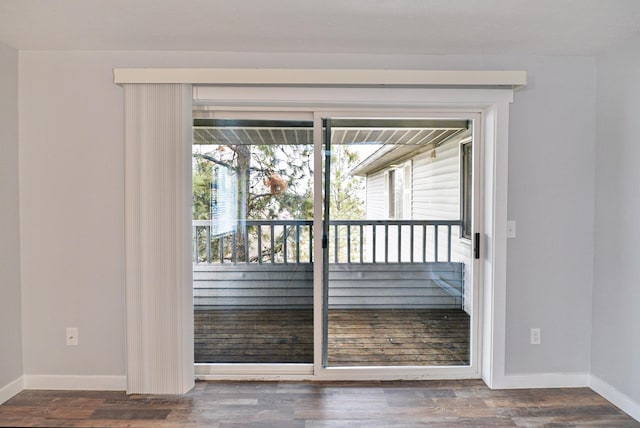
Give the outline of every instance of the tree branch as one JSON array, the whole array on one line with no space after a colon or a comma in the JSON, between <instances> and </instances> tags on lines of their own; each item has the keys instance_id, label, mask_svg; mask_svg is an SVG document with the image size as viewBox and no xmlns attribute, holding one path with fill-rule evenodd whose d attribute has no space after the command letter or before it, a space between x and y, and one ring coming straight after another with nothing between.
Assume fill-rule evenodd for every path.
<instances>
[{"instance_id":1,"label":"tree branch","mask_svg":"<svg viewBox=\"0 0 640 428\"><path fill-rule=\"evenodd\" d=\"M214 158L210 156L205 154L195 153L194 156L200 158L207 160L219 165L224 166L233 170L237 172L238 168L228 163ZM266 173L270 172L270 169L264 168L259 168L251 167L250 170L252 172L259 172Z\"/></svg>"},{"instance_id":2,"label":"tree branch","mask_svg":"<svg viewBox=\"0 0 640 428\"><path fill-rule=\"evenodd\" d=\"M250 197L250 201L253 201L259 198L270 196L274 196L270 193L266 193L262 194L253 195Z\"/></svg>"},{"instance_id":3,"label":"tree branch","mask_svg":"<svg viewBox=\"0 0 640 428\"><path fill-rule=\"evenodd\" d=\"M232 165L231 165L227 163L216 159L210 156L209 155L196 153L194 156L200 158L204 159L219 165L226 167L235 171L236 172L238 172L238 169Z\"/></svg>"}]
</instances>

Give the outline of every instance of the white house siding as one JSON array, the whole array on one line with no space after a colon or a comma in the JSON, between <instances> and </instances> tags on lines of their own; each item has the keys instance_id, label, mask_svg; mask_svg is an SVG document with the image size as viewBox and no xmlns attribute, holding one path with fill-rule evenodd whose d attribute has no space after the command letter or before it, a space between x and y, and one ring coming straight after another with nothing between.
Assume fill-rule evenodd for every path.
<instances>
[{"instance_id":1,"label":"white house siding","mask_svg":"<svg viewBox=\"0 0 640 428\"><path fill-rule=\"evenodd\" d=\"M386 219L387 217L385 195L386 195L385 188L385 171L380 171L366 177L366 220L379 219Z\"/></svg>"},{"instance_id":2,"label":"white house siding","mask_svg":"<svg viewBox=\"0 0 640 428\"><path fill-rule=\"evenodd\" d=\"M445 281L458 291L464 278L460 263L440 263L390 264L330 263L329 268L329 309L372 309L415 308L430 309L459 307L460 298L441 285ZM194 305L196 310L209 309L307 309L313 306L313 263L238 264L194 264Z\"/></svg>"},{"instance_id":3,"label":"white house siding","mask_svg":"<svg viewBox=\"0 0 640 428\"><path fill-rule=\"evenodd\" d=\"M434 158L431 150L413 158L413 193L412 197L413 205L412 211L414 219L451 220L460 220L460 142L462 138L458 137L451 140L436 148ZM460 232L458 227L454 227L452 231L452 261L465 263L464 309L471 314L472 301L471 270L472 257L471 252L471 244L468 240L460 238ZM446 256L447 247L445 229L440 234L438 244L439 260ZM433 248L433 237L428 235L427 248Z\"/></svg>"},{"instance_id":4,"label":"white house siding","mask_svg":"<svg viewBox=\"0 0 640 428\"><path fill-rule=\"evenodd\" d=\"M472 257L472 246L470 241L468 240L456 238L453 243L452 254L452 259L462 262L464 267L463 304L464 309L470 316L472 312L473 300L472 273L471 268L473 260Z\"/></svg>"},{"instance_id":5,"label":"white house siding","mask_svg":"<svg viewBox=\"0 0 640 428\"><path fill-rule=\"evenodd\" d=\"M375 220L388 219L388 204L386 199L388 195L386 191L386 170L366 176L366 220ZM367 228L365 232L364 247L364 258L365 262L372 262L374 257L373 238L373 232L371 228ZM376 261L380 262L384 262L384 240L379 238L384 237L384 230L380 226L376 231L378 239L376 239L375 247Z\"/></svg>"},{"instance_id":6,"label":"white house siding","mask_svg":"<svg viewBox=\"0 0 640 428\"><path fill-rule=\"evenodd\" d=\"M457 220L460 216L459 200L460 196L460 177L459 140L455 139L435 149L435 159L432 155L433 151L428 151L413 158L413 193L412 198L413 202L412 213L414 219L447 220Z\"/></svg>"},{"instance_id":7,"label":"white house siding","mask_svg":"<svg viewBox=\"0 0 640 428\"><path fill-rule=\"evenodd\" d=\"M411 219L422 220L460 220L460 171L459 144L462 137L457 137L436 148L434 157L432 149L417 155L411 159L412 167ZM388 219L386 201L387 194L385 176L386 170L367 176L367 194L366 219ZM464 263L465 268L464 307L467 312L471 313L472 301L472 288L469 283L471 279L472 248L469 240L461 239L459 227L452 227L452 236L451 261ZM438 239L438 261L447 261L447 227L440 227ZM414 231L414 260L422 260L423 255L422 240L422 232L419 228ZM388 244L389 252L388 261L393 262L397 261L397 231L391 231ZM381 239L384 231L379 227L376 243L376 261L384 262L385 242ZM410 253L409 242L409 230L402 230L402 252L401 261L408 262ZM433 260L435 255L434 244L434 230L430 227L427 232L427 260ZM373 238L369 233L365 242L370 246ZM369 262L372 256L370 249L367 255Z\"/></svg>"}]
</instances>

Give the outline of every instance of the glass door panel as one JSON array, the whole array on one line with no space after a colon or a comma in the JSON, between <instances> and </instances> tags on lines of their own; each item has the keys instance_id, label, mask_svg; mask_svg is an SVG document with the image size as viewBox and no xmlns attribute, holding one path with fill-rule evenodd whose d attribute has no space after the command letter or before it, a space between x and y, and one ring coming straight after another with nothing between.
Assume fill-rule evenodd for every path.
<instances>
[{"instance_id":1,"label":"glass door panel","mask_svg":"<svg viewBox=\"0 0 640 428\"><path fill-rule=\"evenodd\" d=\"M304 120L226 119L208 119L194 119L193 134L193 257L194 279L195 363L313 363L313 238L312 234L313 204L313 122Z\"/></svg>"},{"instance_id":2,"label":"glass door panel","mask_svg":"<svg viewBox=\"0 0 640 428\"><path fill-rule=\"evenodd\" d=\"M463 234L462 225L471 226L469 205L471 172L462 170L471 167L472 120L460 119L331 118L324 121L324 273L323 296L324 346L323 363L325 367L384 366L470 366L472 265L471 241Z\"/></svg>"}]
</instances>

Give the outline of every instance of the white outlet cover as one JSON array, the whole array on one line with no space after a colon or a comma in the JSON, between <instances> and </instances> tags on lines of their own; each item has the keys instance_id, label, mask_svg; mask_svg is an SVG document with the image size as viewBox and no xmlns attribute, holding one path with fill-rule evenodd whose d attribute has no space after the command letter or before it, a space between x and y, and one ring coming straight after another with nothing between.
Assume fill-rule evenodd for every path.
<instances>
[{"instance_id":1,"label":"white outlet cover","mask_svg":"<svg viewBox=\"0 0 640 428\"><path fill-rule=\"evenodd\" d=\"M78 329L74 327L68 327L66 330L66 342L67 346L77 346L78 344Z\"/></svg>"},{"instance_id":2,"label":"white outlet cover","mask_svg":"<svg viewBox=\"0 0 640 428\"><path fill-rule=\"evenodd\" d=\"M530 333L530 344L534 345L538 345L541 344L541 333L540 328L531 328Z\"/></svg>"},{"instance_id":3,"label":"white outlet cover","mask_svg":"<svg viewBox=\"0 0 640 428\"><path fill-rule=\"evenodd\" d=\"M508 221L507 222L507 238L515 238L516 236L516 221L514 220L510 220Z\"/></svg>"}]
</instances>

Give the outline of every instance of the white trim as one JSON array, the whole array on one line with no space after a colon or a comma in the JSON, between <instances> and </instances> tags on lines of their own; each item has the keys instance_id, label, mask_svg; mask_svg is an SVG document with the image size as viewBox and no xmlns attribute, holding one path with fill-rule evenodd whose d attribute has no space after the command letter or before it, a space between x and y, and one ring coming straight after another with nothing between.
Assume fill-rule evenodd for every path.
<instances>
[{"instance_id":1,"label":"white trim","mask_svg":"<svg viewBox=\"0 0 640 428\"><path fill-rule=\"evenodd\" d=\"M483 169L480 186L483 190L483 208L481 214L482 223L480 253L483 285L480 289L479 304L483 305L482 378L491 389L501 384L505 378L506 354L506 268L507 256L506 233L507 205L509 105L513 98L500 99L496 97L495 101L485 109L482 122L482 129L484 148L481 153L481 164ZM474 227L474 232L478 230Z\"/></svg>"},{"instance_id":2,"label":"white trim","mask_svg":"<svg viewBox=\"0 0 640 428\"><path fill-rule=\"evenodd\" d=\"M313 248L313 270L314 274L313 279L313 311L314 375L322 370L324 357L324 320L322 308L323 304L323 286L324 266L322 262L324 249L323 251L322 245L317 245L317 241ZM322 114L313 111L314 119L313 137L314 153L313 198L314 211L313 214L313 237L322 237L323 233L323 224L322 220L324 212L323 193L323 156L324 152L323 129Z\"/></svg>"},{"instance_id":3,"label":"white trim","mask_svg":"<svg viewBox=\"0 0 640 428\"><path fill-rule=\"evenodd\" d=\"M589 387L589 375L586 373L542 373L540 374L512 375L502 376L499 380L495 380L490 387L493 389L517 389L540 388L560 388Z\"/></svg>"},{"instance_id":4,"label":"white trim","mask_svg":"<svg viewBox=\"0 0 640 428\"><path fill-rule=\"evenodd\" d=\"M317 373L315 379L322 381L365 381L378 380L382 381L405 380L434 380L457 379L479 379L478 370L470 366L396 366L392 367L382 366L365 366L363 367L333 367L323 368L321 372Z\"/></svg>"},{"instance_id":5,"label":"white trim","mask_svg":"<svg viewBox=\"0 0 640 428\"><path fill-rule=\"evenodd\" d=\"M640 422L640 403L639 403L610 384L604 381L595 375L591 375L589 378L589 387L597 393L636 420Z\"/></svg>"},{"instance_id":6,"label":"white trim","mask_svg":"<svg viewBox=\"0 0 640 428\"><path fill-rule=\"evenodd\" d=\"M109 376L105 375L101 376L85 375L24 375L24 389L53 390L94 390L117 391L124 391L126 388L127 380L126 376Z\"/></svg>"},{"instance_id":7,"label":"white trim","mask_svg":"<svg viewBox=\"0 0 640 428\"><path fill-rule=\"evenodd\" d=\"M196 376L196 381L241 381L264 382L276 382L280 381L287 382L294 382L317 381L318 379L312 375L283 375L255 374L204 374Z\"/></svg>"},{"instance_id":8,"label":"white trim","mask_svg":"<svg viewBox=\"0 0 640 428\"><path fill-rule=\"evenodd\" d=\"M476 103L464 102L470 98L467 93L478 95L475 91L467 91L462 95L453 91L444 92L437 90L414 90L410 95L422 100L420 105L409 109L404 108L398 109L383 104L383 100L368 103L369 109L340 109L324 110L320 108L315 109L315 122L321 124L321 118L361 117L388 118L395 117L465 119L473 118L475 122L485 120L481 112L498 102L508 103L512 101L512 91L481 91L486 97ZM314 380L338 381L359 380L417 380L440 379L463 379L480 378L483 364L479 326L485 322L479 305L474 309L477 314L476 321L472 325L472 366L456 366L448 367L420 366L376 367L372 366L360 367L323 367L320 361L316 360L317 364L314 371ZM322 321L322 281L314 284L314 317ZM316 324L314 345L316 350L322 350L322 328ZM315 136L316 150L320 150L322 133L318 132ZM383 98L389 94L378 94L373 90L368 90L367 95L376 95ZM314 182L321 182L322 170L318 168L318 176ZM314 260L322 260L321 248L320 253ZM478 124L477 129L482 130L484 125ZM447 94L451 99L442 100L438 97L447 98ZM436 97L440 102L430 102ZM478 143L476 147L481 148L483 144ZM321 205L322 200L313 202ZM494 170L486 168L487 173ZM477 290L476 281L473 286ZM321 225L321 220L315 222ZM385 199L389 199L386 192ZM318 270L322 270L321 263ZM385 189L389 186L385 183Z\"/></svg>"},{"instance_id":9,"label":"white trim","mask_svg":"<svg viewBox=\"0 0 640 428\"><path fill-rule=\"evenodd\" d=\"M473 172L472 177L472 233L477 232L481 234L488 226L484 221L484 210L487 205L485 191L482 185L487 179L487 175L491 170L485 168L483 161L487 147L491 147L496 143L487 141L483 131L486 127L489 119L483 110L482 112L471 115L472 121L471 138L474 143L472 149ZM483 260L484 254L476 260L472 245L469 245L468 249L471 262L470 277L468 282L471 286L472 299L469 313L472 323L470 350L471 350L471 363L476 367L479 377L483 377L484 367L490 364L491 360L484 360L483 346L484 334L483 326L488 323L487 315L484 311L485 307L481 304L484 295L483 291L484 269ZM494 176L489 176L489 181L495 180ZM512 96L505 102L511 102Z\"/></svg>"},{"instance_id":10,"label":"white trim","mask_svg":"<svg viewBox=\"0 0 640 428\"><path fill-rule=\"evenodd\" d=\"M115 84L140 83L182 83L228 85L291 85L368 86L373 85L396 86L503 86L514 88L527 84L527 71L499 70L464 71L456 70L410 70L328 69L209 69L155 68L132 68L122 69L117 68L113 70Z\"/></svg>"},{"instance_id":11,"label":"white trim","mask_svg":"<svg viewBox=\"0 0 640 428\"><path fill-rule=\"evenodd\" d=\"M217 378L223 378L227 379L239 376L243 378L247 376L258 377L275 377L282 378L283 376L296 378L310 379L313 374L313 364L254 364L232 363L217 363L215 364L195 364L195 372L196 378L201 379L205 376L214 376Z\"/></svg>"},{"instance_id":12,"label":"white trim","mask_svg":"<svg viewBox=\"0 0 640 428\"><path fill-rule=\"evenodd\" d=\"M23 376L22 376L4 386L0 390L0 405L7 401L17 394L21 392L24 388L24 380Z\"/></svg>"},{"instance_id":13,"label":"white trim","mask_svg":"<svg viewBox=\"0 0 640 428\"><path fill-rule=\"evenodd\" d=\"M196 380L242 380L265 381L338 381L379 380L399 380L462 379L479 378L477 371L470 367L425 367L421 366L391 367L343 367L323 368L320 372L314 371L314 364L195 364Z\"/></svg>"},{"instance_id":14,"label":"white trim","mask_svg":"<svg viewBox=\"0 0 640 428\"><path fill-rule=\"evenodd\" d=\"M199 111L206 105L207 109L231 111L231 110L272 111L311 111L330 110L337 113L357 110L363 112L369 111L375 113L381 108L404 110L407 114L406 118L412 118L410 110L423 109L436 109L442 112L475 112L503 99L499 94L504 93L511 103L514 92L510 89L498 89L480 88L476 89L452 88L426 88L382 87L368 88L346 87L290 87L246 86L194 86L194 103ZM441 118L449 118L446 114Z\"/></svg>"},{"instance_id":15,"label":"white trim","mask_svg":"<svg viewBox=\"0 0 640 428\"><path fill-rule=\"evenodd\" d=\"M439 111L442 118L461 113L481 113L478 133L482 136L481 175L479 183L484 203L478 218L482 238L481 259L475 269L483 282L483 287L474 298L475 309L481 318L481 340L477 341L479 361L474 362L488 387L497 387L505 376L506 288L506 228L507 206L509 104L513 101L513 91L504 89L451 89L361 88L231 87L227 86L211 87L194 87L195 104L208 104L212 109L265 111L272 110L296 110L315 111L315 124L326 114L353 115L354 111L382 118L381 109L386 109L386 115L410 117ZM423 372L402 373L395 371L386 373L377 369L344 371L337 372L323 368L318 358L321 347L321 313L318 309L321 301L321 290L316 289L314 301L316 309L314 313L315 359L314 379L351 379L365 376L369 379L410 379L429 378L431 374ZM316 152L320 151L320 135L318 131L314 135ZM318 277L321 273L319 266L314 273L314 282L318 288ZM480 374L468 372L465 377L476 377ZM316 246L315 260L321 259ZM317 204L314 217L319 216ZM316 181L314 187L321 185ZM438 371L442 378L444 372Z\"/></svg>"}]
</instances>

